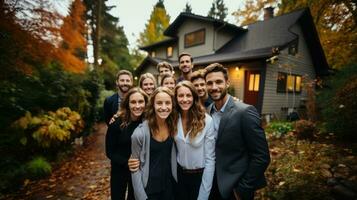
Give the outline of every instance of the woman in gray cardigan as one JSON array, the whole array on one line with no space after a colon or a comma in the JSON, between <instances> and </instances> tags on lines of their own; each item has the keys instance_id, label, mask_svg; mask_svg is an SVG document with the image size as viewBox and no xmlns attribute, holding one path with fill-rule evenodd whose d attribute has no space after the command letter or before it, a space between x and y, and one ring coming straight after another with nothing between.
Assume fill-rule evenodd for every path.
<instances>
[{"instance_id":1,"label":"woman in gray cardigan","mask_svg":"<svg viewBox=\"0 0 357 200\"><path fill-rule=\"evenodd\" d=\"M138 171L132 173L132 180L135 198L137 200L151 200L162 199L169 200L174 199L173 187L177 178L176 171L177 167L176 162L176 151L173 144L173 136L176 132L177 114L171 111L175 108L174 94L170 90L164 87L158 87L152 94L147 108L145 117L147 120L145 121L136 128L132 136L132 158L136 158L140 160L140 166Z\"/></svg>"}]
</instances>

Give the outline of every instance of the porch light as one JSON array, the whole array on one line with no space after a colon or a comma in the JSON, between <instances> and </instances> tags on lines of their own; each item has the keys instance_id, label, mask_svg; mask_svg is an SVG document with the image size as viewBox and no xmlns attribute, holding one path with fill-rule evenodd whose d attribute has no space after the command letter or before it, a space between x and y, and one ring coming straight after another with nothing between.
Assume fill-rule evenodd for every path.
<instances>
[{"instance_id":1,"label":"porch light","mask_svg":"<svg viewBox=\"0 0 357 200\"><path fill-rule=\"evenodd\" d=\"M237 71L239 71L239 67L238 66L234 69Z\"/></svg>"}]
</instances>

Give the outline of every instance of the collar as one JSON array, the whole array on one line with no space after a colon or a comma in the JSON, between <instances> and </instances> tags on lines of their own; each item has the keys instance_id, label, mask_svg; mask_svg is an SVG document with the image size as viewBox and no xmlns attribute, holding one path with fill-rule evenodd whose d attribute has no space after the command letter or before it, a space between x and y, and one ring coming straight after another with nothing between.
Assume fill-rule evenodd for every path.
<instances>
[{"instance_id":1,"label":"collar","mask_svg":"<svg viewBox=\"0 0 357 200\"><path fill-rule=\"evenodd\" d=\"M219 111L219 112L223 113L224 112L227 105L231 97L228 93L228 97L226 101L222 107ZM212 113L217 112L218 112L218 111L215 106L215 104L213 104L212 109Z\"/></svg>"}]
</instances>

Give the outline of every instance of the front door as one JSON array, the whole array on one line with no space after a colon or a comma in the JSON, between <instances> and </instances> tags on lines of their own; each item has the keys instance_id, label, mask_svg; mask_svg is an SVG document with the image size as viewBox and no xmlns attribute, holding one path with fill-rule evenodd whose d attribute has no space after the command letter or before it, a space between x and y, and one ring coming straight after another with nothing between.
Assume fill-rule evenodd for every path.
<instances>
[{"instance_id":1,"label":"front door","mask_svg":"<svg viewBox=\"0 0 357 200\"><path fill-rule=\"evenodd\" d=\"M260 71L247 71L249 70L245 71L244 98L244 103L245 103L256 106L257 108L259 90L261 89L260 86L260 81L261 75Z\"/></svg>"}]
</instances>

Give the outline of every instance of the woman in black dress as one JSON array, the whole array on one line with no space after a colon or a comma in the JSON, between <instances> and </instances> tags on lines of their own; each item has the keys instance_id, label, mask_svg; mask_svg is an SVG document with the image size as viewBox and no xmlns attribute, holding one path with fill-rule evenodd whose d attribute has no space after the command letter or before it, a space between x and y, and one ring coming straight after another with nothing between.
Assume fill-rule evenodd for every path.
<instances>
[{"instance_id":1,"label":"woman in black dress","mask_svg":"<svg viewBox=\"0 0 357 200\"><path fill-rule=\"evenodd\" d=\"M148 97L144 91L139 88L132 88L125 97L120 106L119 112L115 115L118 117L114 122L109 125L106 137L106 155L111 161L111 177L110 181L111 185L111 200L124 200L127 186L128 188L128 195L127 200L134 200L133 188L132 187L131 174L128 168L127 162L131 153L131 136L136 128L142 121L142 116L146 105L148 101Z\"/></svg>"}]
</instances>

